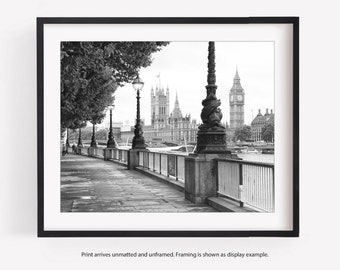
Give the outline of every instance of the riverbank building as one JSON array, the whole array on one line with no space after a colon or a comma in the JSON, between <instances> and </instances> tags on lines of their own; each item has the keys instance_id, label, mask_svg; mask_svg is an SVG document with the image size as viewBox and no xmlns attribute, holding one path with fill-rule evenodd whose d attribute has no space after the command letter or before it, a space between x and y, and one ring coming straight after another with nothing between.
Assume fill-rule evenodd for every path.
<instances>
[{"instance_id":1,"label":"riverbank building","mask_svg":"<svg viewBox=\"0 0 340 270\"><path fill-rule=\"evenodd\" d=\"M143 127L145 141L150 144L161 143L173 143L177 144L194 143L196 142L197 132L198 127L196 120L192 120L190 114L183 115L180 108L177 92L174 106L172 111L170 114L170 95L169 86L165 89L159 85L154 88L152 86L150 95L151 101L151 125Z\"/></svg>"},{"instance_id":2,"label":"riverbank building","mask_svg":"<svg viewBox=\"0 0 340 270\"><path fill-rule=\"evenodd\" d=\"M261 113L261 111L259 108L257 116L255 117L251 123L251 139L256 142L263 141L262 134L262 129L268 124L272 124L274 127L274 114L272 109L270 113L269 112L268 108L263 116Z\"/></svg>"}]
</instances>

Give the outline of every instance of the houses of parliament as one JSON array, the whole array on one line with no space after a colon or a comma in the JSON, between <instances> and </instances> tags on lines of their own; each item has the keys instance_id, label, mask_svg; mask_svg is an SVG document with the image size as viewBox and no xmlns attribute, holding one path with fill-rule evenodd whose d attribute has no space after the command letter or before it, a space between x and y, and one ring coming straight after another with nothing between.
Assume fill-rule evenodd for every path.
<instances>
[{"instance_id":1,"label":"houses of parliament","mask_svg":"<svg viewBox=\"0 0 340 270\"><path fill-rule=\"evenodd\" d=\"M186 143L196 143L198 126L196 120L192 120L190 114L183 115L180 108L177 92L172 112L170 112L170 95L169 86L165 89L160 85L155 86L157 87L151 89L151 125L143 127L145 142L167 142L179 144Z\"/></svg>"},{"instance_id":2,"label":"houses of parliament","mask_svg":"<svg viewBox=\"0 0 340 270\"><path fill-rule=\"evenodd\" d=\"M164 142L180 144L188 143L195 144L197 139L198 124L195 119L191 119L190 114L183 115L180 107L177 92L173 109L170 112L170 94L169 87L164 88L161 84L151 88L150 96L151 102L151 125L145 126L143 128L145 141L148 143L158 143ZM226 123L227 140L232 141L236 130L244 125L245 92L241 84L241 80L237 68L230 91L229 92L229 102L230 124ZM251 141L262 141L262 128L268 123L274 124L274 115L273 110L269 113L268 108L263 116L260 110L255 118L251 121ZM132 130L131 133L126 135L132 136Z\"/></svg>"}]
</instances>

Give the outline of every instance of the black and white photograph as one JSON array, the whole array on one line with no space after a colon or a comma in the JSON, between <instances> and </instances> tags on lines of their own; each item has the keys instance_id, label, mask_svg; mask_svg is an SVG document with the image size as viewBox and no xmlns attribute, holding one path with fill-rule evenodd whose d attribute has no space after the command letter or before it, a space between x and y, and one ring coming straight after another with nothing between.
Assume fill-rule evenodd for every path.
<instances>
[{"instance_id":1,"label":"black and white photograph","mask_svg":"<svg viewBox=\"0 0 340 270\"><path fill-rule=\"evenodd\" d=\"M38 19L38 69L39 89L38 104L43 104L38 131L43 140L38 140L42 148L39 184L39 235L56 234L70 236L76 234L81 236L130 234L132 230L137 235L204 235L227 236L296 235L297 221L297 177L293 173L294 155L293 134L294 94L297 89L292 78L297 78L295 20L289 18L276 20L271 18L241 19L247 24L241 25L234 18L210 19L119 19Z\"/></svg>"},{"instance_id":2,"label":"black and white photograph","mask_svg":"<svg viewBox=\"0 0 340 270\"><path fill-rule=\"evenodd\" d=\"M270 213L275 212L275 181L274 177L275 133L274 81L275 43L271 41L255 42L217 41L184 42L178 41L150 42L126 41L104 42L78 41L62 41L60 45L61 116L60 169L60 212L229 212Z\"/></svg>"}]
</instances>

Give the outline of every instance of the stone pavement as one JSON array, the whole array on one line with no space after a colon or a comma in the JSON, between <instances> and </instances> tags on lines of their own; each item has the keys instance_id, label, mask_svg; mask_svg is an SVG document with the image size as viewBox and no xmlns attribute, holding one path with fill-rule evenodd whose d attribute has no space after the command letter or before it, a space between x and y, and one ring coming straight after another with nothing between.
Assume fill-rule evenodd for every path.
<instances>
[{"instance_id":1,"label":"stone pavement","mask_svg":"<svg viewBox=\"0 0 340 270\"><path fill-rule=\"evenodd\" d=\"M164 183L160 182L133 170L127 170L126 167L118 164L100 159L68 154L68 155L61 157L61 212L217 212L208 205L197 205L192 203L184 198L184 193Z\"/></svg>"}]
</instances>

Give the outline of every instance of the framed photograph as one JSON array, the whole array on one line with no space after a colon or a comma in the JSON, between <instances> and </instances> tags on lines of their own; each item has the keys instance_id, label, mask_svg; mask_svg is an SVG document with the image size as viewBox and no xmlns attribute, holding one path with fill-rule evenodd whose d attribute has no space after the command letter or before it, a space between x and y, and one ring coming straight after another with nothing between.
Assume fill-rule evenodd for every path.
<instances>
[{"instance_id":1,"label":"framed photograph","mask_svg":"<svg viewBox=\"0 0 340 270\"><path fill-rule=\"evenodd\" d=\"M38 237L247 237L252 236L299 237L299 17L244 17L240 18L37 18L38 180Z\"/></svg>"}]
</instances>

